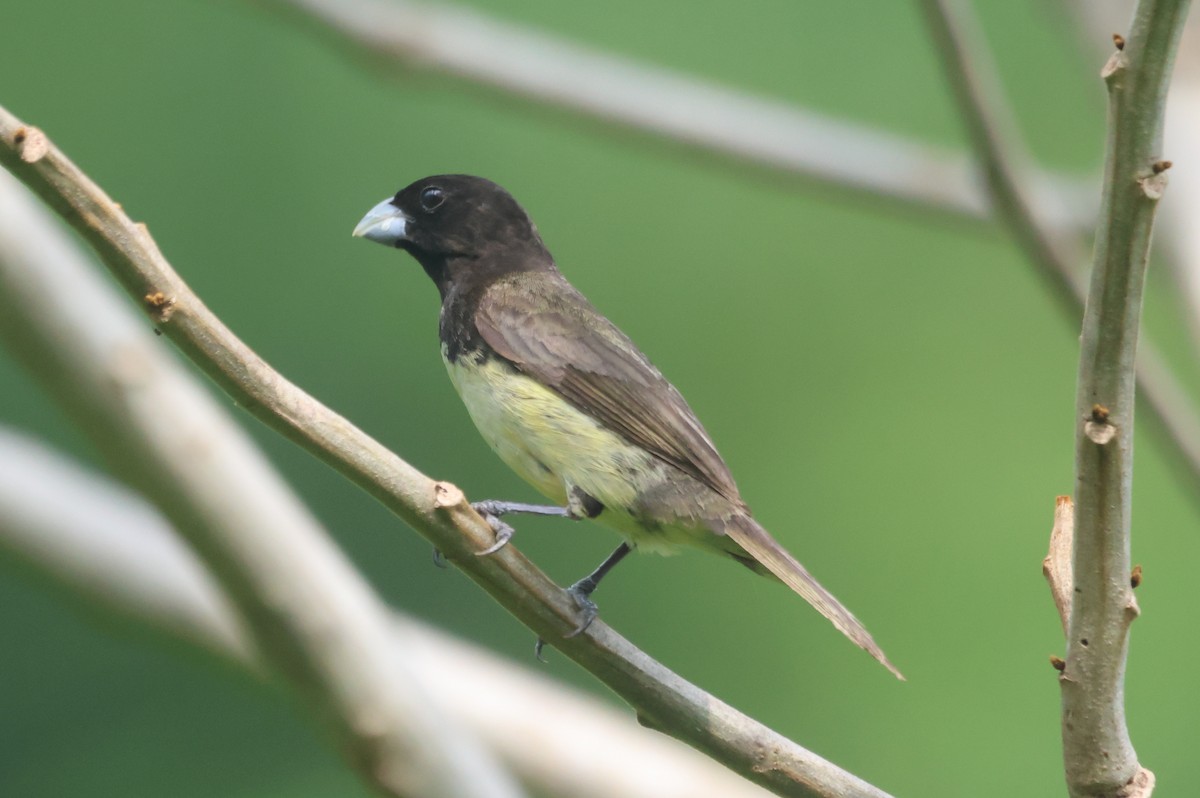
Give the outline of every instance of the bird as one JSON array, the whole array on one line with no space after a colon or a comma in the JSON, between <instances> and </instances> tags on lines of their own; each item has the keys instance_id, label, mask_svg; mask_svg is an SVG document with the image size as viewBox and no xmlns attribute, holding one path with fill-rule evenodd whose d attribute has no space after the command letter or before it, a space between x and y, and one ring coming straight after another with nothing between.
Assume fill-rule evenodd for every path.
<instances>
[{"instance_id":1,"label":"bird","mask_svg":"<svg viewBox=\"0 0 1200 798\"><path fill-rule=\"evenodd\" d=\"M682 395L623 332L596 309L562 274L528 213L506 189L485 178L462 174L442 174L419 179L371 208L352 231L354 236L403 250L417 260L440 294L439 335L442 356L452 382L478 430L502 461L554 504L540 505L492 500L473 503L495 531L495 544L480 554L490 554L506 544L514 531L500 516L527 513L593 520L618 532L623 542L597 569L568 588L582 619L569 636L584 632L598 613L591 596L602 578L632 550L667 553L689 546L715 553L784 583L900 679L904 678L861 623L753 518L725 462Z\"/></svg>"}]
</instances>

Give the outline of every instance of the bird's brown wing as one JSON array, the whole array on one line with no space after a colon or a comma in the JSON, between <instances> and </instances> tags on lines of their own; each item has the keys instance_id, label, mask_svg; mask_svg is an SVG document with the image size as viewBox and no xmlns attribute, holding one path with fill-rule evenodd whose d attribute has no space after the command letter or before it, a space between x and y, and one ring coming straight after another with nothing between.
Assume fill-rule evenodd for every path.
<instances>
[{"instance_id":1,"label":"bird's brown wing","mask_svg":"<svg viewBox=\"0 0 1200 798\"><path fill-rule=\"evenodd\" d=\"M563 396L570 403L631 443L694 477L738 505L742 503L731 474L697 418L678 391L654 367L633 342L558 275L526 274L494 283L478 301L473 321L484 342L522 371Z\"/></svg>"}]
</instances>

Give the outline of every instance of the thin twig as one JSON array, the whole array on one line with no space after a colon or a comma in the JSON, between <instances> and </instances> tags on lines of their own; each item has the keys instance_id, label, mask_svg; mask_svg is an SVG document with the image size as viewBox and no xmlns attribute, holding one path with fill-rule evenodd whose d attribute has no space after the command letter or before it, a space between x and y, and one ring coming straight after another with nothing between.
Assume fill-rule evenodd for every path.
<instances>
[{"instance_id":1,"label":"thin twig","mask_svg":"<svg viewBox=\"0 0 1200 798\"><path fill-rule=\"evenodd\" d=\"M264 668L240 620L208 572L161 515L137 495L36 442L0 427L0 559L9 558L51 581L88 612L131 620L141 629L162 633L200 647L255 674ZM442 634L406 615L394 613L391 644L454 722L478 735L525 783L542 794L595 798L762 798L768 793L677 741L630 723L625 715L591 697L554 683L463 641Z\"/></svg>"},{"instance_id":2,"label":"thin twig","mask_svg":"<svg viewBox=\"0 0 1200 798\"><path fill-rule=\"evenodd\" d=\"M153 500L199 554L224 589L273 674L283 675L336 740L363 779L390 796L513 798L521 794L514 781L469 734L449 724L395 650L386 644L390 619L381 603L237 424L152 334L40 203L7 173L0 172L0 340L80 425L117 472ZM39 149L44 142L26 131L24 140Z\"/></svg>"},{"instance_id":3,"label":"thin twig","mask_svg":"<svg viewBox=\"0 0 1200 798\"><path fill-rule=\"evenodd\" d=\"M1150 781L1141 794L1148 795L1154 779L1139 764L1130 741L1124 715L1124 676L1130 625L1137 613L1130 582L1130 531L1136 359L1143 292L1155 212L1166 185L1167 162L1161 152L1163 119L1171 70L1188 7L1188 0L1142 0L1136 8L1131 29L1101 72L1109 94L1109 132L1106 149L1106 169L1090 290L1084 320L1076 404L1076 528L1073 567L1075 582L1065 671L1062 676L1064 761L1071 796L1129 795L1127 788L1136 779Z\"/></svg>"},{"instance_id":4,"label":"thin twig","mask_svg":"<svg viewBox=\"0 0 1200 798\"><path fill-rule=\"evenodd\" d=\"M0 108L0 162L38 193L89 241L129 293L144 305L162 332L244 408L345 475L414 527L518 619L597 677L635 708L641 721L692 745L752 781L782 795L880 798L884 792L813 754L692 685L644 654L599 620L585 634L564 638L576 623L574 601L510 545L491 557L474 556L493 541L492 529L471 508L457 487L431 480L271 369L214 316L171 268L144 227L129 220L118 206L39 132ZM32 156L26 144L39 142Z\"/></svg>"},{"instance_id":5,"label":"thin twig","mask_svg":"<svg viewBox=\"0 0 1200 798\"><path fill-rule=\"evenodd\" d=\"M711 156L767 170L771 178L792 177L932 211L983 220L991 215L986 193L968 156L709 82L657 66L594 49L460 6L400 0L254 0L255 4L275 8L359 57L366 55L393 74L398 69L444 76L529 102L540 108L556 108L592 122L634 131ZM1038 213L1048 223L1064 229L1089 229L1094 219L1094 183L1043 174L1037 178Z\"/></svg>"}]
</instances>

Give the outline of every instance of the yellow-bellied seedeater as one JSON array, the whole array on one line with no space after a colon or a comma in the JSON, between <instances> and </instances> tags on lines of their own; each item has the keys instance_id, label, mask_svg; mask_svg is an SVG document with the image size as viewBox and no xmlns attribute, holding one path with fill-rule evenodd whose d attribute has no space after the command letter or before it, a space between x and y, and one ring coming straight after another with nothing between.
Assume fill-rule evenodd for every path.
<instances>
[{"instance_id":1,"label":"yellow-bellied seedeater","mask_svg":"<svg viewBox=\"0 0 1200 798\"><path fill-rule=\"evenodd\" d=\"M569 588L581 610L580 634L597 614L590 596L603 576L633 548L664 552L688 545L712 551L785 583L897 676L903 679L859 621L753 519L719 453L683 398L632 342L563 277L527 213L507 191L489 180L465 175L439 175L418 180L368 211L353 234L411 253L436 285L442 300L439 329L442 355L453 383L482 435L505 463L559 507L492 501L475 504L497 531L496 551L513 532L498 516L522 512L593 519L616 530L625 540L596 571Z\"/></svg>"}]
</instances>

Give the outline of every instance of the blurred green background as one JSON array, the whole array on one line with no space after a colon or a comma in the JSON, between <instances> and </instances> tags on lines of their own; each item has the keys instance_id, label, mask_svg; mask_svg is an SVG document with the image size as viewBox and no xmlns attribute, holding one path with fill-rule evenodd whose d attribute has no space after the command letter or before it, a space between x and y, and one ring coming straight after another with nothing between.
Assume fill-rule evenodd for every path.
<instances>
[{"instance_id":1,"label":"blurred green background","mask_svg":"<svg viewBox=\"0 0 1200 798\"><path fill-rule=\"evenodd\" d=\"M1056 494L1071 492L1075 335L1004 234L716 163L427 76L374 73L252 2L183 0L24 3L0 28L0 103L46 132L153 233L168 258L214 311L275 367L433 476L453 480L474 497L537 498L482 444L447 380L436 349L437 293L412 260L348 236L367 208L417 177L450 170L482 174L508 187L529 210L568 277L634 338L689 399L722 450L756 515L862 618L910 681L900 685L786 590L702 554L633 558L598 593L604 619L658 659L740 709L898 796L1062 795L1058 686L1046 656L1063 652L1060 627L1040 572ZM367 794L285 694L82 611L31 575L0 563L0 796L350 796ZM475 7L594 45L945 146L965 146L916 8L909 3L715 2L477 0ZM1132 740L1162 785L1195 781L1199 697L1194 690L1193 618L1198 518L1155 441L1139 438L1133 557L1146 568L1127 687ZM242 414L241 418L378 589L392 603L533 667L531 635L457 572L432 568L428 544L333 472ZM1046 166L1085 173L1098 167L1103 138L1104 91L1064 19L1034 0L977 3L1031 145ZM517 545L563 584L583 575L616 541L596 527L522 518ZM86 440L12 362L0 356L0 418L92 460ZM1149 318L1180 349L1164 280L1153 278ZM541 673L607 696L592 679L553 651Z\"/></svg>"}]
</instances>

